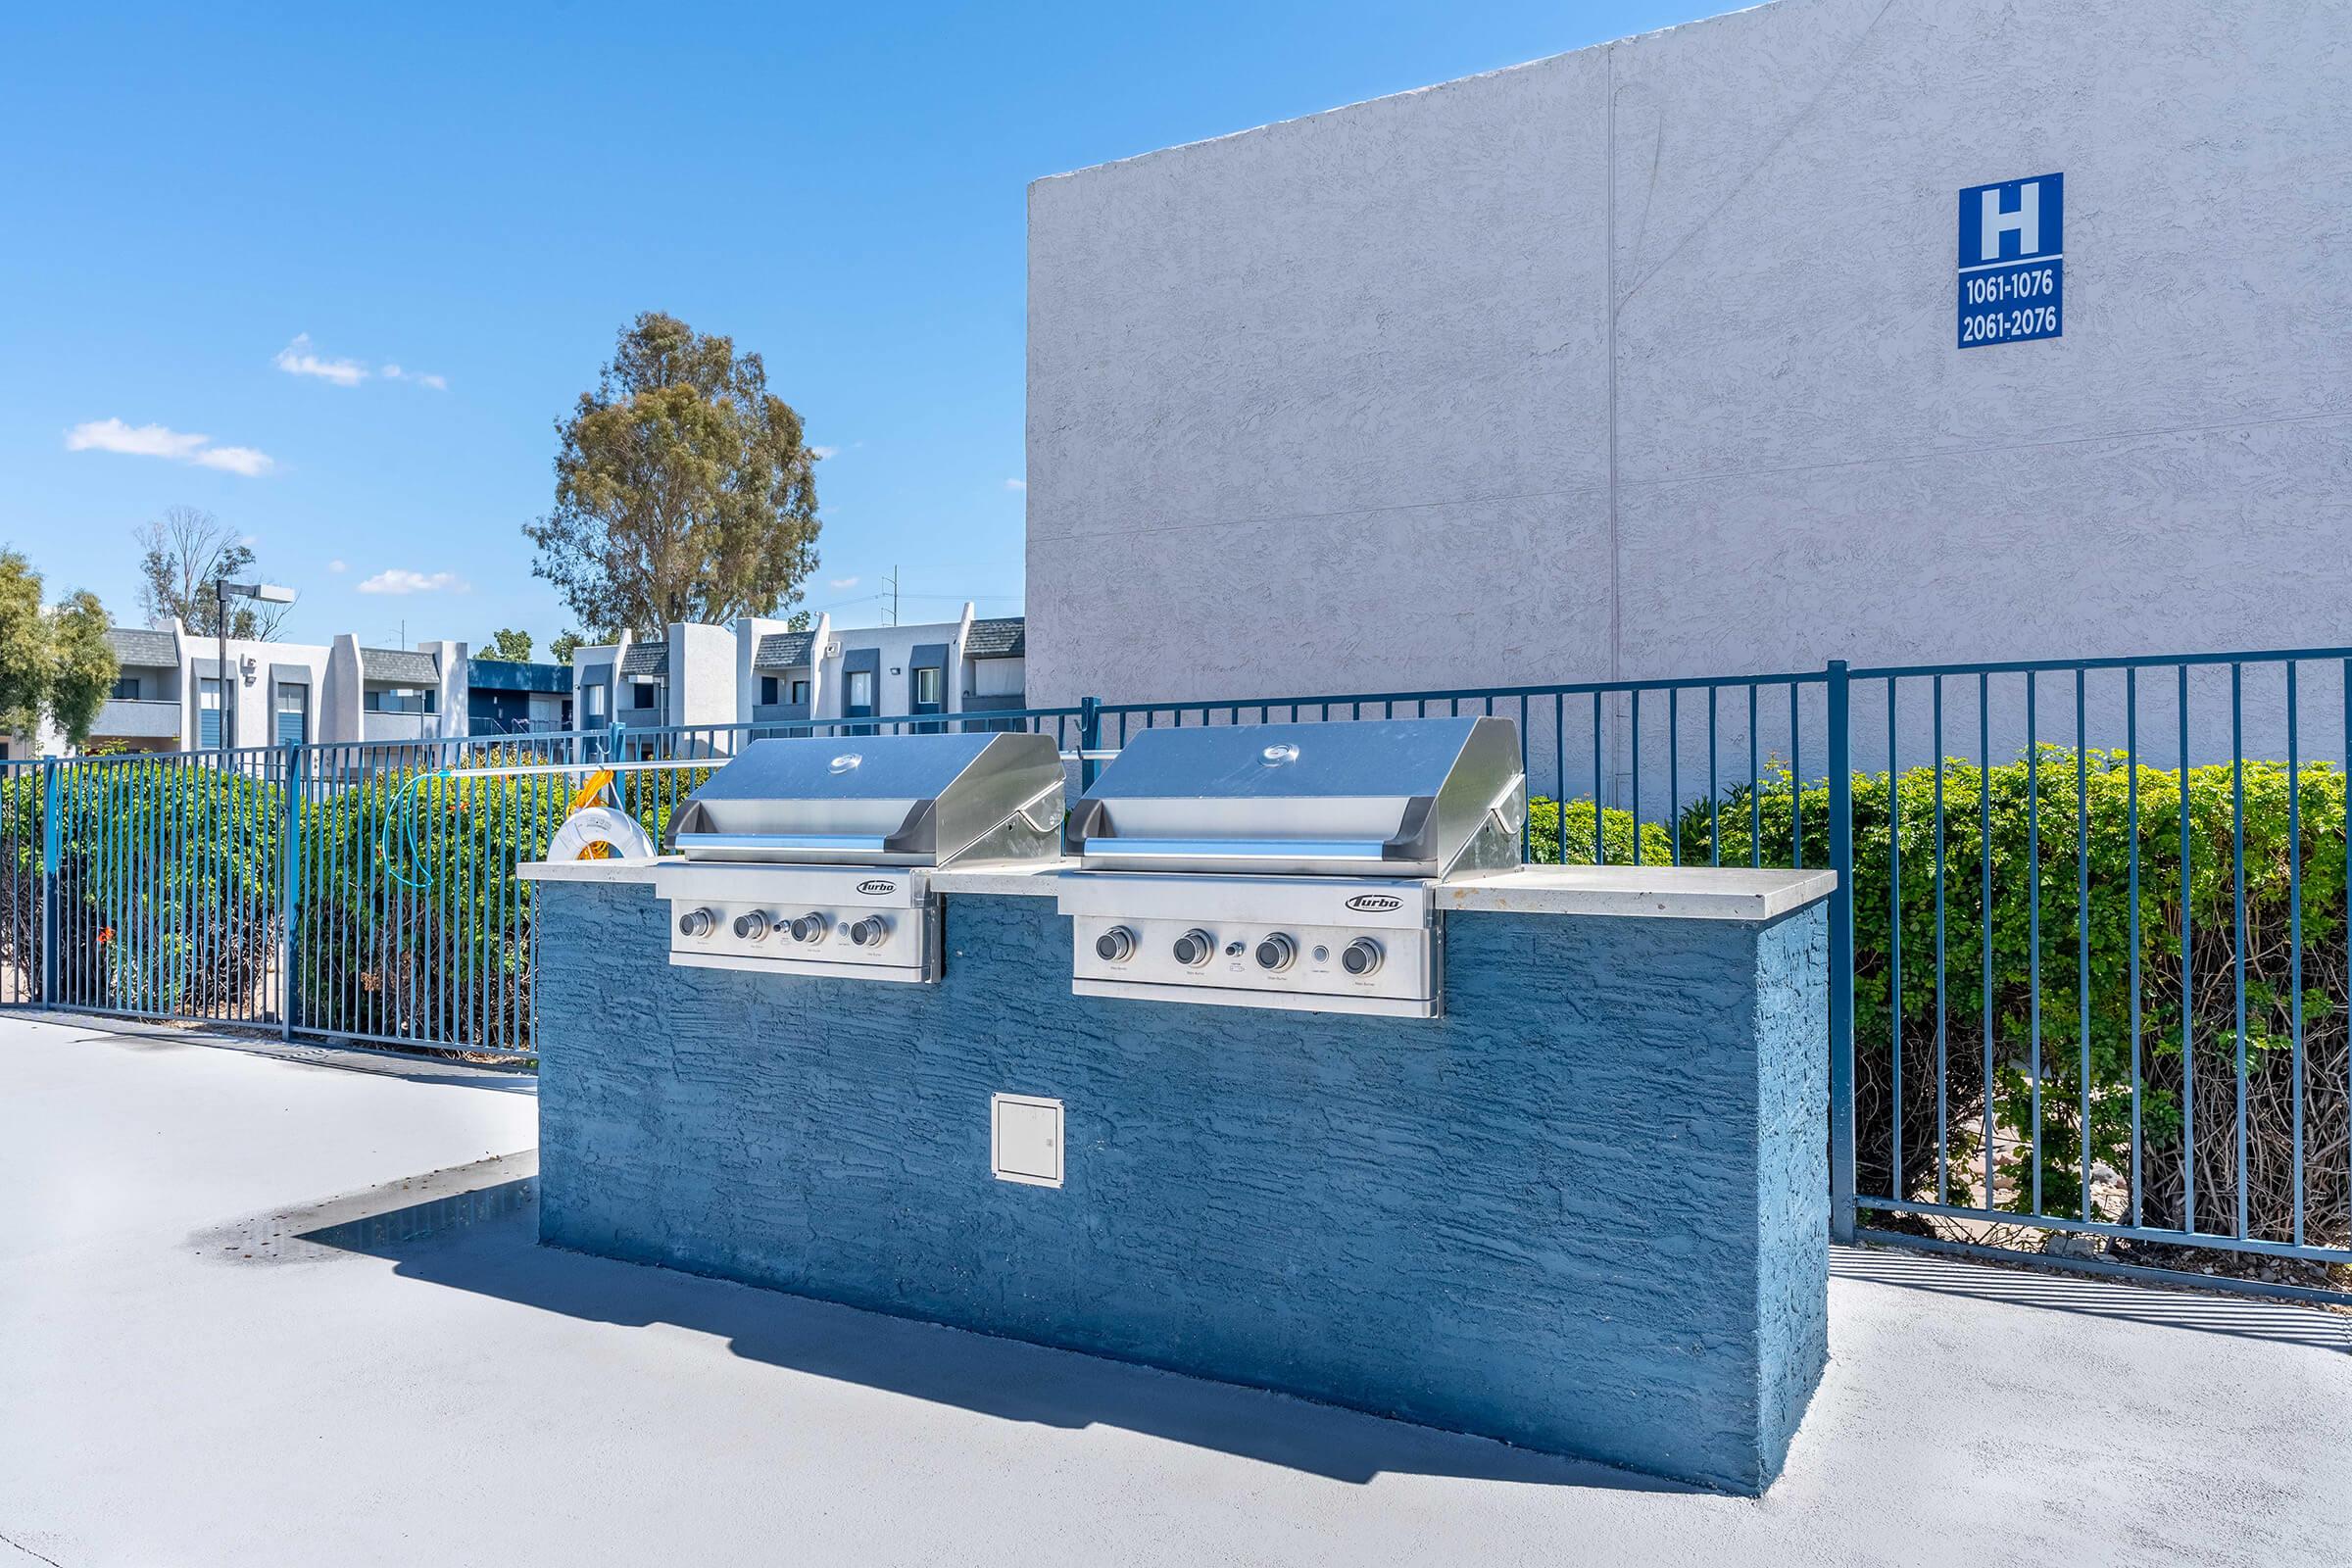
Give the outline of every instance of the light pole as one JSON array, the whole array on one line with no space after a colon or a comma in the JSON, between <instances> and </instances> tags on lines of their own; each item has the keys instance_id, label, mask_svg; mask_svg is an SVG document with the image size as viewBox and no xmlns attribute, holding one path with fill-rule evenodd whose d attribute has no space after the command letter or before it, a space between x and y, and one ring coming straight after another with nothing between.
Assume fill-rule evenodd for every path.
<instances>
[{"instance_id":1,"label":"light pole","mask_svg":"<svg viewBox=\"0 0 2352 1568\"><path fill-rule=\"evenodd\" d=\"M232 583L223 575L216 580L218 661L217 673L220 689L219 750L232 750L234 734L231 700L234 689L227 657L228 602L232 596L271 604L292 604L296 598L291 588L260 582Z\"/></svg>"}]
</instances>

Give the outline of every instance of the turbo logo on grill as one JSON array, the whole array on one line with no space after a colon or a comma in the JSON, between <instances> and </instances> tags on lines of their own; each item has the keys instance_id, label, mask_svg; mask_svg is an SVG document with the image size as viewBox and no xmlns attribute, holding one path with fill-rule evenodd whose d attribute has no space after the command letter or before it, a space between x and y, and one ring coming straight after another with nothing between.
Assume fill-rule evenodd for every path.
<instances>
[{"instance_id":1,"label":"turbo logo on grill","mask_svg":"<svg viewBox=\"0 0 2352 1568\"><path fill-rule=\"evenodd\" d=\"M858 884L856 891L861 895L880 896L894 894L897 890L897 884L893 881L885 879L868 879Z\"/></svg>"},{"instance_id":2,"label":"turbo logo on grill","mask_svg":"<svg viewBox=\"0 0 2352 1568\"><path fill-rule=\"evenodd\" d=\"M1382 894L1365 894L1350 898L1346 903L1346 907L1351 911L1364 912L1386 912L1401 908L1401 900L1396 896Z\"/></svg>"}]
</instances>

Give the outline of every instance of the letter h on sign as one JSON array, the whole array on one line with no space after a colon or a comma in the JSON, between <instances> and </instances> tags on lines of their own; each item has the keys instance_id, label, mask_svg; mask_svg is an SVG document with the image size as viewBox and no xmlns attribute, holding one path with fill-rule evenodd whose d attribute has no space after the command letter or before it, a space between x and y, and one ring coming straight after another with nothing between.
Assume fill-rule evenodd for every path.
<instances>
[{"instance_id":1,"label":"letter h on sign","mask_svg":"<svg viewBox=\"0 0 2352 1568\"><path fill-rule=\"evenodd\" d=\"M1964 270L2006 262L2044 258L2062 253L2063 174L2052 174L1963 189L1959 196L1958 266Z\"/></svg>"}]
</instances>

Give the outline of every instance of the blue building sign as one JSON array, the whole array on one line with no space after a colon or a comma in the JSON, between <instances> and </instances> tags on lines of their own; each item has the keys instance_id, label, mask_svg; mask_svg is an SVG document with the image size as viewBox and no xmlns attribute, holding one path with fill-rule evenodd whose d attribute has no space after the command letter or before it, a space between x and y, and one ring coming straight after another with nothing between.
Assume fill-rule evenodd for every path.
<instances>
[{"instance_id":1,"label":"blue building sign","mask_svg":"<svg viewBox=\"0 0 2352 1568\"><path fill-rule=\"evenodd\" d=\"M2062 336L2063 285L2063 174L2049 174L1966 188L1959 191L1957 338L1960 349Z\"/></svg>"}]
</instances>

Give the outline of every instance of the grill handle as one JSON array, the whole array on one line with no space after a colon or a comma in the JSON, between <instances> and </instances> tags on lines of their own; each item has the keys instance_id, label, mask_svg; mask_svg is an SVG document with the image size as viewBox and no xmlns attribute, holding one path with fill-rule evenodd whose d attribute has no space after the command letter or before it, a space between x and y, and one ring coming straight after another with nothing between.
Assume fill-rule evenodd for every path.
<instances>
[{"instance_id":1,"label":"grill handle","mask_svg":"<svg viewBox=\"0 0 2352 1568\"><path fill-rule=\"evenodd\" d=\"M723 852L777 851L880 853L886 849L889 841L882 837L858 835L784 834L731 834L681 832L674 835L674 845L680 851L691 848Z\"/></svg>"},{"instance_id":2,"label":"grill handle","mask_svg":"<svg viewBox=\"0 0 2352 1568\"><path fill-rule=\"evenodd\" d=\"M1258 859L1270 862L1300 860L1360 862L1376 870L1389 862L1384 858L1385 843L1368 840L1223 839L1141 839L1118 837L1102 842L1097 853L1107 852L1128 859L1181 861Z\"/></svg>"}]
</instances>

